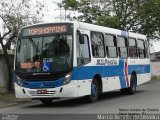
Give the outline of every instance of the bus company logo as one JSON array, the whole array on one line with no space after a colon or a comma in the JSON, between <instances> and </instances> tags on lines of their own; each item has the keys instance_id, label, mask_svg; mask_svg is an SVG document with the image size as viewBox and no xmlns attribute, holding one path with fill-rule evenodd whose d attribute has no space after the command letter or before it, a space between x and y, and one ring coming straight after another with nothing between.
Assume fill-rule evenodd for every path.
<instances>
[{"instance_id":1,"label":"bus company logo","mask_svg":"<svg viewBox=\"0 0 160 120\"><path fill-rule=\"evenodd\" d=\"M111 59L113 60L103 59L97 59L97 61L96 65L109 65L107 66L114 65L118 65L118 60L115 60Z\"/></svg>"}]
</instances>

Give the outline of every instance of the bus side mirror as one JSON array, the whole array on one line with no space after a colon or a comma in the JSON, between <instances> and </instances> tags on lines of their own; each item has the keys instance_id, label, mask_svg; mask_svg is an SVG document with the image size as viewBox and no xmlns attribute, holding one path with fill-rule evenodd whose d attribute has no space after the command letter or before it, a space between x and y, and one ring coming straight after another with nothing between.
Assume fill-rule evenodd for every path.
<instances>
[{"instance_id":1,"label":"bus side mirror","mask_svg":"<svg viewBox=\"0 0 160 120\"><path fill-rule=\"evenodd\" d=\"M80 44L84 44L84 35L80 34L79 41Z\"/></svg>"}]
</instances>

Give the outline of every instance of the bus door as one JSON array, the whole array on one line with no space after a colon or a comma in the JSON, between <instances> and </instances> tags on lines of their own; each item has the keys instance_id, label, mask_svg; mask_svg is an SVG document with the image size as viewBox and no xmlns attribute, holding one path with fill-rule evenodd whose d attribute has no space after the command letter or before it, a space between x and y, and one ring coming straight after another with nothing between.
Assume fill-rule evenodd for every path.
<instances>
[{"instance_id":1,"label":"bus door","mask_svg":"<svg viewBox=\"0 0 160 120\"><path fill-rule=\"evenodd\" d=\"M90 92L90 88L88 88L88 86L90 83L89 78L90 80L90 75L88 74L88 70L89 66L87 66L88 62L89 64L91 60L90 50L89 33L91 32L87 31L77 31L76 49L77 61L77 66L76 70L78 83L79 88L78 89L78 96L85 95L85 94L89 94Z\"/></svg>"}]
</instances>

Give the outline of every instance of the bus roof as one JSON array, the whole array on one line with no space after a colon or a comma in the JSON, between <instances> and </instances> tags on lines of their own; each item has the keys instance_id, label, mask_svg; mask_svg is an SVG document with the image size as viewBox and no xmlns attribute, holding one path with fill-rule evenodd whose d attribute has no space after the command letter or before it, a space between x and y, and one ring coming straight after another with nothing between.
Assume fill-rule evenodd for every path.
<instances>
[{"instance_id":1,"label":"bus roof","mask_svg":"<svg viewBox=\"0 0 160 120\"><path fill-rule=\"evenodd\" d=\"M147 39L145 35L137 33L129 32L125 31L112 28L101 26L87 23L79 22L79 28L93 31L102 32L103 33L116 35L121 36L128 37L128 36L133 38L137 38L146 40Z\"/></svg>"},{"instance_id":2,"label":"bus roof","mask_svg":"<svg viewBox=\"0 0 160 120\"><path fill-rule=\"evenodd\" d=\"M22 27L21 29L22 29L35 26L41 25L45 25L57 23L76 23L73 21L61 21L57 22L53 22L43 23L38 23L26 26Z\"/></svg>"}]
</instances>

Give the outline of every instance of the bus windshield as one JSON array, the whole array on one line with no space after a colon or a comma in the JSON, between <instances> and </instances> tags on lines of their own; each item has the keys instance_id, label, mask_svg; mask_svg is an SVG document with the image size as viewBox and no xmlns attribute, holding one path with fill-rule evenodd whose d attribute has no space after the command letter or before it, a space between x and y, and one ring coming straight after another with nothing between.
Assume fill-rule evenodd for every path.
<instances>
[{"instance_id":1,"label":"bus windshield","mask_svg":"<svg viewBox=\"0 0 160 120\"><path fill-rule=\"evenodd\" d=\"M16 54L16 65L15 63L16 70L23 73L24 72L29 72L33 73L42 72L52 73L53 72L70 70L72 66L72 35L68 34L69 35L63 34L55 34L57 35L47 36L39 36L33 37L31 36L22 38L18 40Z\"/></svg>"}]
</instances>

